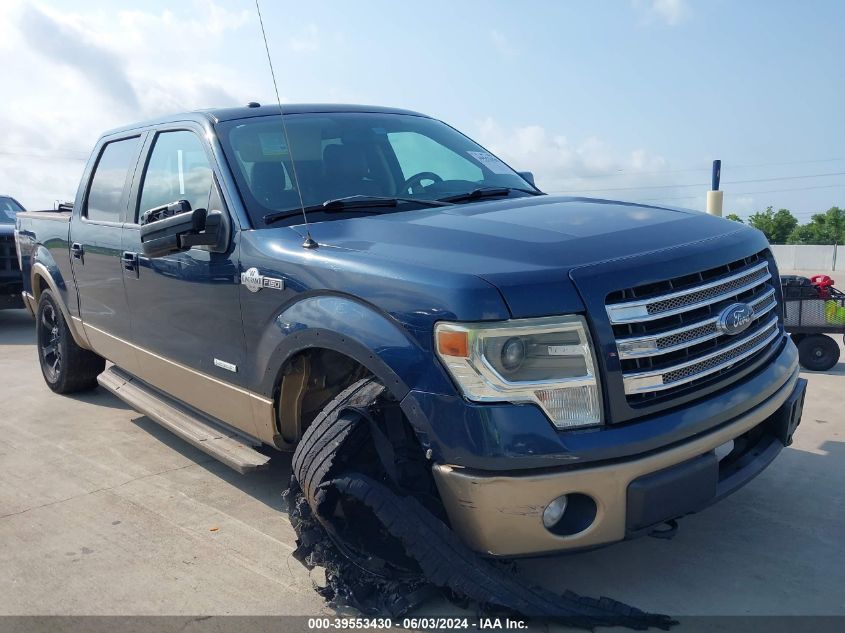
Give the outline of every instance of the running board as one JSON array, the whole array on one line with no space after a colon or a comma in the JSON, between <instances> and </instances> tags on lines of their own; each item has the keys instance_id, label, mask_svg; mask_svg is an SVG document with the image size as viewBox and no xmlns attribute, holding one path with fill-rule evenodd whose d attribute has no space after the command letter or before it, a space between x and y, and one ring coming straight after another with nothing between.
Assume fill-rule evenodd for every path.
<instances>
[{"instance_id":1,"label":"running board","mask_svg":"<svg viewBox=\"0 0 845 633\"><path fill-rule=\"evenodd\" d=\"M130 406L197 448L222 462L241 474L245 474L266 467L270 461L269 457L255 450L250 444L250 440L232 430L228 429L153 388L137 378L115 366L111 366L97 377L99 384Z\"/></svg>"}]
</instances>

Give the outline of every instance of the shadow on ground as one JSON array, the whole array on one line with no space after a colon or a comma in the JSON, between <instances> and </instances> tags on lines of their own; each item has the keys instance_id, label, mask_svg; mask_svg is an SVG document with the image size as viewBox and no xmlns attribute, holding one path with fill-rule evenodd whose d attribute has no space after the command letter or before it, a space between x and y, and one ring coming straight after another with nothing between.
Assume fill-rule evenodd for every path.
<instances>
[{"instance_id":1,"label":"shadow on ground","mask_svg":"<svg viewBox=\"0 0 845 633\"><path fill-rule=\"evenodd\" d=\"M35 321L28 311L22 309L18 310L0 310L0 345L34 345L36 340L35 325Z\"/></svg>"},{"instance_id":2,"label":"shadow on ground","mask_svg":"<svg viewBox=\"0 0 845 633\"><path fill-rule=\"evenodd\" d=\"M266 469L247 475L242 475L175 435L146 416L141 416L131 420L134 424L148 433L162 443L213 474L217 477L275 510L282 512L287 510L281 494L288 486L291 474L291 461L292 453L286 453L263 447L257 450L272 457ZM110 394L105 394L111 399L119 400Z\"/></svg>"}]
</instances>

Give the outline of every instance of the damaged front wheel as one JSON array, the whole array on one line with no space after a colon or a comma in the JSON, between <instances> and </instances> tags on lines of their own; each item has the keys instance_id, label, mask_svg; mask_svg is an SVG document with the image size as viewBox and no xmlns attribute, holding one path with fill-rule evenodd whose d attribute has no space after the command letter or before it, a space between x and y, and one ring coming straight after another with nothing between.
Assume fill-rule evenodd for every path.
<instances>
[{"instance_id":1,"label":"damaged front wheel","mask_svg":"<svg viewBox=\"0 0 845 633\"><path fill-rule=\"evenodd\" d=\"M590 599L568 591L561 596L529 584L515 574L512 568L480 557L465 546L450 528L438 499L429 466L397 404L388 397L383 386L372 378L357 382L337 396L308 427L294 455L292 482L286 494L289 514L298 537L296 555L307 567L322 566L326 572L326 586L317 590L330 601L352 605L368 615L399 616L415 608L438 591L465 606L472 603L481 611L555 620L566 624L588 628L617 625L643 629L651 626L666 629L674 622L666 616L650 614L607 598Z\"/></svg>"}]
</instances>

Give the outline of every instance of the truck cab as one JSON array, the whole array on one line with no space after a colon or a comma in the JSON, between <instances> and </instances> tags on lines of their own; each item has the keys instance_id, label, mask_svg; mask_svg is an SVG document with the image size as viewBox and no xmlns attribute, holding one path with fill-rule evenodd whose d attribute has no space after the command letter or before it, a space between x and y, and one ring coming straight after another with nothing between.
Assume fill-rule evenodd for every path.
<instances>
[{"instance_id":1,"label":"truck cab","mask_svg":"<svg viewBox=\"0 0 845 633\"><path fill-rule=\"evenodd\" d=\"M591 547L646 533L668 520L701 510L751 480L788 444L800 420L805 384L798 376L797 351L785 333L777 268L765 238L757 230L692 211L626 202L545 195L524 175L442 121L409 111L378 107L306 105L279 107L253 106L184 114L115 130L100 138L85 169L72 211L18 215L24 300L38 319L40 360L49 386L60 392L101 384L142 411L242 471L267 465L263 446L292 451L326 408L361 378L379 382L409 431L414 463L420 461L450 527L474 550L492 556L522 556Z\"/></svg>"}]
</instances>

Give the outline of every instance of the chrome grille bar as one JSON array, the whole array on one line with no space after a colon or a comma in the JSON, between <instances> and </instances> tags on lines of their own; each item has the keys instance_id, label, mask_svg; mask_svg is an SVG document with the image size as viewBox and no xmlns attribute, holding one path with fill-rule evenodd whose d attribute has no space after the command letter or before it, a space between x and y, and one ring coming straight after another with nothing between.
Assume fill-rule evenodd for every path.
<instances>
[{"instance_id":1,"label":"chrome grille bar","mask_svg":"<svg viewBox=\"0 0 845 633\"><path fill-rule=\"evenodd\" d=\"M723 301L753 289L772 278L768 268L768 263L764 261L754 266L743 270L731 276L684 290L651 298L605 306L612 324L621 324L650 321L678 314Z\"/></svg>"},{"instance_id":2,"label":"chrome grille bar","mask_svg":"<svg viewBox=\"0 0 845 633\"><path fill-rule=\"evenodd\" d=\"M674 329L655 334L639 337L629 337L617 339L617 349L620 359L650 357L675 351L696 345L718 337L720 333L717 328L719 317L713 317ZM772 288L760 297L748 302L754 311L754 319L758 319L776 307L775 290Z\"/></svg>"},{"instance_id":3,"label":"chrome grille bar","mask_svg":"<svg viewBox=\"0 0 845 633\"><path fill-rule=\"evenodd\" d=\"M773 317L762 328L731 345L723 347L709 354L679 364L653 371L627 373L623 375L624 390L627 395L660 391L678 386L720 371L733 365L753 355L764 348L777 338L779 331L777 317Z\"/></svg>"}]
</instances>

